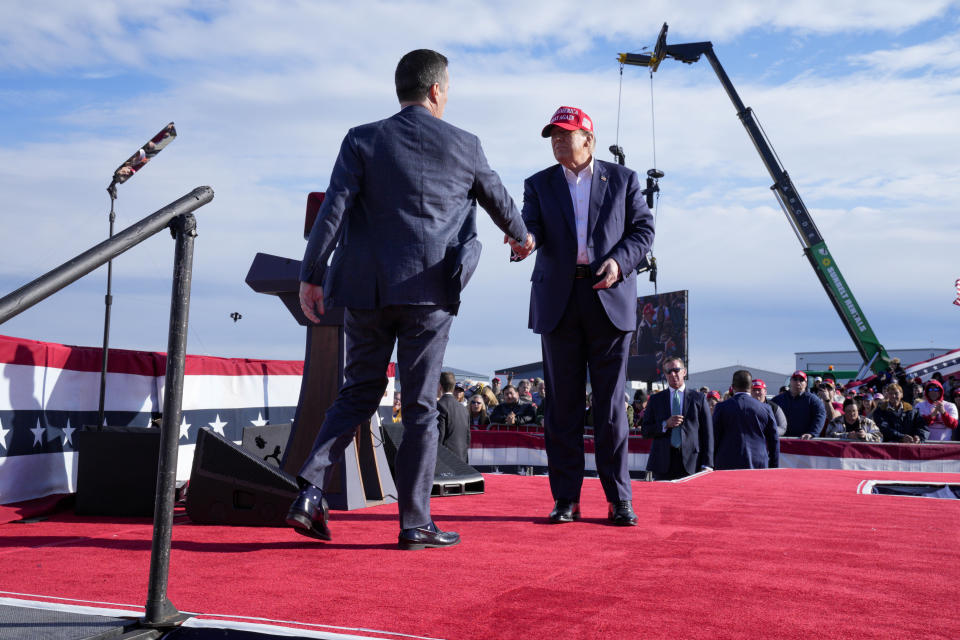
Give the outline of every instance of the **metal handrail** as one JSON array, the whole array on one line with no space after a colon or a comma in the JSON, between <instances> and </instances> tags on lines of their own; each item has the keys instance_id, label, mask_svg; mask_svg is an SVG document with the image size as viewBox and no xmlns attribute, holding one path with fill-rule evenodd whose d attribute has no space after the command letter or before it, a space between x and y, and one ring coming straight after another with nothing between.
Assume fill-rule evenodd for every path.
<instances>
[{"instance_id":1,"label":"metal handrail","mask_svg":"<svg viewBox=\"0 0 960 640\"><path fill-rule=\"evenodd\" d=\"M191 212L212 201L214 194L210 187L204 186L193 191L15 291L0 299L0 324L19 314L155 234L169 227L176 241L165 379L165 388L162 420L148 594L142 626L155 629L166 629L178 624L188 617L177 610L167 597L167 590L174 507L179 434L181 418L187 330L192 274L193 244L196 233L196 221Z\"/></svg>"}]
</instances>

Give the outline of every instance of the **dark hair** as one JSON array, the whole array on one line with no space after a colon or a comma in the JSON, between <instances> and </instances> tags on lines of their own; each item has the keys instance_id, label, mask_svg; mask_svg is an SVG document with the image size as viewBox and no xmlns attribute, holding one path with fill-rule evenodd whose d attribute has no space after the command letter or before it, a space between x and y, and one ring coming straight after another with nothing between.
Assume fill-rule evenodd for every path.
<instances>
[{"instance_id":1,"label":"dark hair","mask_svg":"<svg viewBox=\"0 0 960 640\"><path fill-rule=\"evenodd\" d=\"M410 52L403 56L399 62L395 72L395 82L397 96L400 102L421 102L426 98L430 88L435 84L443 85L446 80L447 58L438 52L427 49L419 49Z\"/></svg>"},{"instance_id":2,"label":"dark hair","mask_svg":"<svg viewBox=\"0 0 960 640\"><path fill-rule=\"evenodd\" d=\"M678 356L668 356L662 361L661 368L666 372L666 365L671 362L675 361L679 363L681 368L685 368L685 364L682 358Z\"/></svg>"},{"instance_id":3,"label":"dark hair","mask_svg":"<svg viewBox=\"0 0 960 640\"><path fill-rule=\"evenodd\" d=\"M748 391L752 382L752 374L747 370L737 370L733 375L732 382L732 386L735 391Z\"/></svg>"},{"instance_id":4,"label":"dark hair","mask_svg":"<svg viewBox=\"0 0 960 640\"><path fill-rule=\"evenodd\" d=\"M512 389L518 392L517 388L513 385L512 384L508 384L501 389L501 392L505 394L507 390Z\"/></svg>"},{"instance_id":5,"label":"dark hair","mask_svg":"<svg viewBox=\"0 0 960 640\"><path fill-rule=\"evenodd\" d=\"M859 404L855 398L846 398L843 403L844 410L847 406L852 405L856 405L859 411L861 408L860 404Z\"/></svg>"},{"instance_id":6,"label":"dark hair","mask_svg":"<svg viewBox=\"0 0 960 640\"><path fill-rule=\"evenodd\" d=\"M440 376L440 385L444 393L452 392L456 385L456 378L452 372L446 371L448 372L442 372Z\"/></svg>"}]
</instances>

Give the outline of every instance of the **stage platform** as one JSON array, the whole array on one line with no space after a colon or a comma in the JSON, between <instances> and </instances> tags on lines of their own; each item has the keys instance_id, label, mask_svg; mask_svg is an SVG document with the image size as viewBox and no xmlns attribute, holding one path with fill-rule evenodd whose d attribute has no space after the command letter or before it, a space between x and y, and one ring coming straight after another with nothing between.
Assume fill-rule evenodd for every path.
<instances>
[{"instance_id":1,"label":"stage platform","mask_svg":"<svg viewBox=\"0 0 960 640\"><path fill-rule=\"evenodd\" d=\"M265 634L318 638L556 639L561 638L960 638L960 611L953 604L960 579L960 501L863 493L870 480L956 482L957 474L835 470L712 471L673 483L633 482L634 502L641 526L623 529L606 524L606 506L598 480L586 480L582 497L583 521L553 526L545 518L552 505L547 477L486 475L486 494L433 499L433 512L439 526L461 532L464 541L455 548L406 552L396 549L396 504L331 514L332 542L313 541L285 529L195 525L179 510L173 531L169 597L180 610L197 614L171 638L255 638ZM81 638L112 633L144 612L152 525L147 519L84 517L62 512L34 522L0 524L0 638Z\"/></svg>"}]
</instances>

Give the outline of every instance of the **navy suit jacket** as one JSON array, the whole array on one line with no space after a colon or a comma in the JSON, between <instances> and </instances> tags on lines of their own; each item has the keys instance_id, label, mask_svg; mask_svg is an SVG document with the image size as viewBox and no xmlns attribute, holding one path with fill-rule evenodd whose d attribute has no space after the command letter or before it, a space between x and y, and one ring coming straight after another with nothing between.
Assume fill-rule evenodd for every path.
<instances>
[{"instance_id":1,"label":"navy suit jacket","mask_svg":"<svg viewBox=\"0 0 960 640\"><path fill-rule=\"evenodd\" d=\"M654 237L654 221L644 199L636 172L616 164L595 160L588 216L587 239L595 258L591 266L595 272L606 258L614 258L620 266L622 279L609 288L598 290L599 300L613 325L622 331L634 331L637 325L636 306L637 291L635 270L650 248ZM523 219L535 240L537 257L532 275L529 327L536 333L549 333L558 325L569 300L575 277L577 246L574 208L562 166L556 164L526 179L524 187Z\"/></svg>"},{"instance_id":2,"label":"navy suit jacket","mask_svg":"<svg viewBox=\"0 0 960 640\"><path fill-rule=\"evenodd\" d=\"M478 262L481 248L474 221L478 202L501 230L522 243L527 232L515 205L496 173L489 167L478 138L431 115L424 106L409 105L390 118L352 128L343 140L320 211L312 228L301 268L300 280L324 287L325 305L374 310L389 305L456 305ZM327 260L338 247L328 268Z\"/></svg>"},{"instance_id":3,"label":"navy suit jacket","mask_svg":"<svg viewBox=\"0 0 960 640\"><path fill-rule=\"evenodd\" d=\"M444 393L439 399L437 405L438 415L439 443L451 449L463 462L467 463L470 440L470 422L468 409L460 404L452 394Z\"/></svg>"},{"instance_id":4,"label":"navy suit jacket","mask_svg":"<svg viewBox=\"0 0 960 640\"><path fill-rule=\"evenodd\" d=\"M679 428L682 434L681 453L684 468L689 475L700 471L702 467L714 468L714 430L712 416L705 395L686 386L683 393L682 410L685 420ZM671 395L673 389L668 388L650 397L641 422L641 432L644 437L653 439L647 465L647 470L665 474L669 471L671 440L671 429L664 429L664 423L673 413L671 409Z\"/></svg>"},{"instance_id":5,"label":"navy suit jacket","mask_svg":"<svg viewBox=\"0 0 960 640\"><path fill-rule=\"evenodd\" d=\"M714 409L713 419L716 442L715 460L717 469L739 469L772 468L779 466L779 439L776 420L770 407L753 398L748 393L736 393L734 397L720 403Z\"/></svg>"}]
</instances>

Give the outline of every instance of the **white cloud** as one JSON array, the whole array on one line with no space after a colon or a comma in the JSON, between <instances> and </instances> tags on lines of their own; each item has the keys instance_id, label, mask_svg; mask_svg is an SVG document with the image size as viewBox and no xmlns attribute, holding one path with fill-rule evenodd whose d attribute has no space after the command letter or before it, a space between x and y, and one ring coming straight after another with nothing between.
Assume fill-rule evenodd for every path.
<instances>
[{"instance_id":1,"label":"white cloud","mask_svg":"<svg viewBox=\"0 0 960 640\"><path fill-rule=\"evenodd\" d=\"M923 69L938 71L952 71L960 67L960 35L953 33L933 41L911 46L876 51L848 57L852 63L862 65L886 74L899 73Z\"/></svg>"},{"instance_id":2,"label":"white cloud","mask_svg":"<svg viewBox=\"0 0 960 640\"><path fill-rule=\"evenodd\" d=\"M10 69L72 70L92 76L121 72L154 89L116 99L61 89L5 91L0 106L59 104L49 126L0 146L0 184L9 212L0 217L0 234L16 240L5 249L3 276L12 288L104 238L108 204L105 189L113 169L162 124L175 119L181 136L119 192L119 229L200 185L213 185L215 201L198 212L191 346L217 354L300 358L303 336L278 301L251 293L242 280L256 251L300 258L305 191L324 189L340 140L348 127L393 113L392 71L399 53L418 46L450 48L452 87L447 120L479 134L491 163L520 204L523 178L553 161L539 130L558 104L578 104L597 122L599 158L615 140L618 79L612 44L652 41L663 14L685 39L730 39L749 30L789 29L823 33L903 29L942 14L953 2L869 3L805 2L772 10L761 2L625 4L582 16L582 3L496 3L320 5L304 4L170 2L133 5L98 3L92 9L71 3L40 13L23 4L0 29L0 63ZM853 72L829 75L815 69L779 85L761 79L768 61L757 61L731 78L745 103L755 109L867 314L886 343L909 347L917 328L891 312L922 307L917 320L936 335L952 336L949 295L931 274L953 282L951 251L960 241L953 222L960 163L954 151L960 144L960 82L953 78L908 75L918 64L895 66L882 58L891 48L880 48ZM664 172L657 244L661 290L690 289L692 358L697 369L726 365L734 352L752 366L790 370L793 350L848 347L848 340L769 189L770 179L706 60L691 67L667 60L655 78L658 165ZM486 369L539 359L539 342L526 328L530 262L508 265L499 232L480 212L479 227L486 251L454 327L448 362L469 369ZM163 349L173 243L163 234L117 260L115 339L123 347ZM102 316L101 274L57 303L52 300L2 331L43 339L97 344ZM644 70L625 71L620 139L630 164L642 173L652 164L649 81ZM606 66L567 69L554 52L562 47L568 56L583 51ZM765 44L786 56L779 31ZM956 35L931 41L941 51ZM234 325L227 315L239 310L245 318ZM65 323L60 313L83 316ZM642 277L640 293L653 291Z\"/></svg>"}]
</instances>

